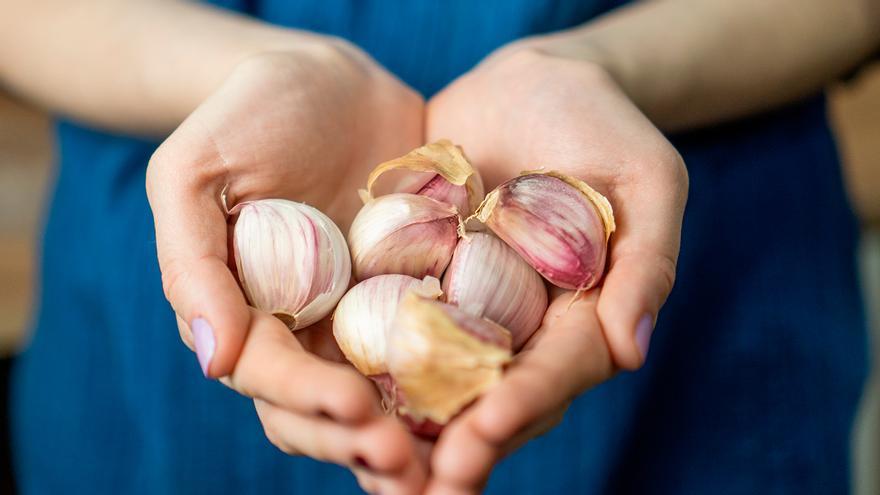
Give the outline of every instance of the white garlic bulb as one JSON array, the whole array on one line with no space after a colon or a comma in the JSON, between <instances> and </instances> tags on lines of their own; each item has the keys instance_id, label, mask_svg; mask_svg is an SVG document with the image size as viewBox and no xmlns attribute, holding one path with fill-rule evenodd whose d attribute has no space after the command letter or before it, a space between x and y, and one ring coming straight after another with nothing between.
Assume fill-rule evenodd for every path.
<instances>
[{"instance_id":1,"label":"white garlic bulb","mask_svg":"<svg viewBox=\"0 0 880 495\"><path fill-rule=\"evenodd\" d=\"M359 283L350 289L340 301L333 315L333 333L339 347L347 359L365 376L374 376L388 372L386 354L386 338L391 329L400 301L406 293L412 291L423 297L436 299L442 294L439 281L432 276L421 280L405 275L387 274L373 277Z\"/></svg>"},{"instance_id":2,"label":"white garlic bulb","mask_svg":"<svg viewBox=\"0 0 880 495\"><path fill-rule=\"evenodd\" d=\"M459 241L451 262L443 278L443 290L447 301L474 315L488 318L511 332L513 339L513 349L518 350L541 324L548 304L546 287L540 275L503 241L489 233L469 232Z\"/></svg>"},{"instance_id":3,"label":"white garlic bulb","mask_svg":"<svg viewBox=\"0 0 880 495\"><path fill-rule=\"evenodd\" d=\"M242 203L235 208L239 215L235 225L233 242L238 275L247 298L254 307L274 314L294 330L314 324L330 313L347 289L351 274L351 260L344 237L332 220L315 208L301 203L280 199L268 199Z\"/></svg>"}]
</instances>

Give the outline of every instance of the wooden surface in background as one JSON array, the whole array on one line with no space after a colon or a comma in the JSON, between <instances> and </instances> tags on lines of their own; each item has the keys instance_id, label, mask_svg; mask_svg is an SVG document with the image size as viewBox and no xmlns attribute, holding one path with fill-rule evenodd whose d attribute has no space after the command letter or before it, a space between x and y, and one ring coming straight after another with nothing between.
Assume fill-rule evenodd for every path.
<instances>
[{"instance_id":1,"label":"wooden surface in background","mask_svg":"<svg viewBox=\"0 0 880 495\"><path fill-rule=\"evenodd\" d=\"M10 353L26 339L26 329L29 325L32 297L34 291L35 255L38 227L49 176L52 153L52 143L49 133L49 121L43 114L28 108L0 95L0 356Z\"/></svg>"},{"instance_id":2,"label":"wooden surface in background","mask_svg":"<svg viewBox=\"0 0 880 495\"><path fill-rule=\"evenodd\" d=\"M849 83L839 85L832 90L829 109L837 133L839 149L844 160L850 195L854 205L865 222L880 227L880 64L874 64Z\"/></svg>"}]
</instances>

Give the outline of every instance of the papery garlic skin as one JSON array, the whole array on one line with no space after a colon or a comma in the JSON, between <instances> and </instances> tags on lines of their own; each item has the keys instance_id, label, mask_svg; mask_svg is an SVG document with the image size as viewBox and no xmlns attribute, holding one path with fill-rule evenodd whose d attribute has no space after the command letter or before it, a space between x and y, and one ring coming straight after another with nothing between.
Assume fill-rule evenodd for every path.
<instances>
[{"instance_id":1,"label":"papery garlic skin","mask_svg":"<svg viewBox=\"0 0 880 495\"><path fill-rule=\"evenodd\" d=\"M405 396L389 373L369 376L379 390L382 400L382 407L384 412L389 413L395 413L404 423L413 434L430 439L438 437L442 431L445 425L433 421L425 418L417 419L403 412L407 407L407 402Z\"/></svg>"},{"instance_id":2,"label":"papery garlic skin","mask_svg":"<svg viewBox=\"0 0 880 495\"><path fill-rule=\"evenodd\" d=\"M395 193L376 198L366 203L354 219L348 237L356 280L364 280L377 275L393 273L408 275L420 279L426 276L440 277L451 259L458 237L458 230L461 220L454 206L447 205L425 196L405 193Z\"/></svg>"},{"instance_id":3,"label":"papery garlic skin","mask_svg":"<svg viewBox=\"0 0 880 495\"><path fill-rule=\"evenodd\" d=\"M424 281L405 275L387 274L370 278L359 283L350 289L340 300L333 317L333 334L339 347L347 359L365 376L379 375L388 372L386 353L386 336L390 333L400 301L406 293L412 291L422 297L438 299L442 294L439 280L433 277L425 277Z\"/></svg>"},{"instance_id":4,"label":"papery garlic skin","mask_svg":"<svg viewBox=\"0 0 880 495\"><path fill-rule=\"evenodd\" d=\"M460 240L443 279L443 290L447 302L456 305L468 313L490 319L510 331L513 339L513 349L518 350L541 324L548 305L547 291L541 276L510 247L503 241L492 234L476 232L469 232Z\"/></svg>"},{"instance_id":5,"label":"papery garlic skin","mask_svg":"<svg viewBox=\"0 0 880 495\"><path fill-rule=\"evenodd\" d=\"M403 156L378 165L369 175L366 188L359 192L365 203L373 199L377 181L388 172L409 172L410 176L404 178L403 182L398 184L395 191L423 195L454 206L463 217L471 215L484 198L484 188L481 177L464 155L462 149L446 139L441 139L436 142L427 144L416 149Z\"/></svg>"},{"instance_id":6,"label":"papery garlic skin","mask_svg":"<svg viewBox=\"0 0 880 495\"><path fill-rule=\"evenodd\" d=\"M314 324L329 314L346 291L351 275L351 260L344 236L330 218L311 206L282 199L267 199L243 203L234 208L238 213L233 236L234 253L239 279L249 302L256 308L272 313L284 321L292 331Z\"/></svg>"},{"instance_id":7,"label":"papery garlic skin","mask_svg":"<svg viewBox=\"0 0 880 495\"><path fill-rule=\"evenodd\" d=\"M525 174L503 183L489 194L474 215L525 259L532 267L553 284L565 289L584 290L591 288L600 280L604 270L608 237L615 228L611 206L605 198L581 181L555 172Z\"/></svg>"},{"instance_id":8,"label":"papery garlic skin","mask_svg":"<svg viewBox=\"0 0 880 495\"><path fill-rule=\"evenodd\" d=\"M410 416L414 422L429 420L441 425L445 424L463 408L501 379L503 367L512 358L510 334L503 328L485 318L475 317L452 305L408 294L399 305L393 328L388 341L388 367L396 385L405 398L405 404L399 407L399 413Z\"/></svg>"}]
</instances>

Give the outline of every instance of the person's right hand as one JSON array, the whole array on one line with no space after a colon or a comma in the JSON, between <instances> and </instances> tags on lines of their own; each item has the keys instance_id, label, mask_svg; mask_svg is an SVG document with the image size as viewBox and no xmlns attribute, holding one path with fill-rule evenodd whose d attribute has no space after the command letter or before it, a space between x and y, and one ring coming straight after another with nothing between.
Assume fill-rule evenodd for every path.
<instances>
[{"instance_id":1,"label":"person's right hand","mask_svg":"<svg viewBox=\"0 0 880 495\"><path fill-rule=\"evenodd\" d=\"M321 40L290 51L261 54L240 62L220 87L197 108L158 149L149 163L146 186L155 221L158 256L165 294L176 313L182 340L196 352L202 371L254 400L269 440L284 451L350 466L382 494L416 490L426 477L416 463L409 462L414 455L412 438L397 420L382 415L374 387L345 362L325 324L291 333L278 319L249 307L231 269L234 264L227 242L229 231L226 208L250 199L285 198L310 204L328 214L345 232L361 204L356 192L374 165L418 147L423 139L423 99L354 47L337 40ZM227 205L220 200L225 190Z\"/></svg>"}]
</instances>

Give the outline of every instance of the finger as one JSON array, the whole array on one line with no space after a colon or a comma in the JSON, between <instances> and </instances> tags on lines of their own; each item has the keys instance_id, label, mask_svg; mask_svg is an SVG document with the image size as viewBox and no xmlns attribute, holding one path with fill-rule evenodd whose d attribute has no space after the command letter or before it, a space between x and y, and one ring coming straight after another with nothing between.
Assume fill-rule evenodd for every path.
<instances>
[{"instance_id":1,"label":"finger","mask_svg":"<svg viewBox=\"0 0 880 495\"><path fill-rule=\"evenodd\" d=\"M500 383L479 400L467 414L473 416L476 431L492 443L501 444L539 419L565 405L574 397L611 377L615 369L595 311L597 295L596 290L581 295L572 303L569 293L554 299L549 307L542 326L517 356Z\"/></svg>"},{"instance_id":2,"label":"finger","mask_svg":"<svg viewBox=\"0 0 880 495\"><path fill-rule=\"evenodd\" d=\"M633 370L641 366L646 358L653 326L660 309L673 287L680 240L682 219L687 193L687 175L678 155L671 151L669 159L675 162L664 164L668 177L651 184L639 184L634 194L626 194L627 188L636 189L628 184L618 195L621 199L615 206L619 229L612 238L608 271L604 280L598 307L598 314L616 365L620 368Z\"/></svg>"},{"instance_id":3,"label":"finger","mask_svg":"<svg viewBox=\"0 0 880 495\"><path fill-rule=\"evenodd\" d=\"M176 315L176 319L179 333L180 337L183 342L191 351L195 352L195 348L192 334L191 330L186 322L178 315Z\"/></svg>"},{"instance_id":4,"label":"finger","mask_svg":"<svg viewBox=\"0 0 880 495\"><path fill-rule=\"evenodd\" d=\"M427 468L421 468L412 462L413 469L408 469L400 475L376 475L373 477L376 487L368 492L384 495L407 495L417 493L423 493L427 480Z\"/></svg>"},{"instance_id":5,"label":"finger","mask_svg":"<svg viewBox=\"0 0 880 495\"><path fill-rule=\"evenodd\" d=\"M478 495L482 491L468 488L465 488L449 484L440 479L432 478L429 482L424 493L426 495Z\"/></svg>"},{"instance_id":6,"label":"finger","mask_svg":"<svg viewBox=\"0 0 880 495\"><path fill-rule=\"evenodd\" d=\"M358 483L362 490L369 494L373 494L378 493L378 478L368 470L363 468L353 467L352 471L356 478Z\"/></svg>"},{"instance_id":7,"label":"finger","mask_svg":"<svg viewBox=\"0 0 880 495\"><path fill-rule=\"evenodd\" d=\"M383 495L408 495L414 493L422 493L428 480L430 454L433 446L433 442L412 436L407 432L407 436L413 449L402 450L398 451L406 458L406 463L403 469L387 472L367 471L363 468L353 468L359 480L363 479L367 486L361 485L368 493L379 493ZM385 438L377 438L374 442L386 442ZM394 419L393 422L402 427L398 420ZM364 471L365 475L357 474Z\"/></svg>"},{"instance_id":8,"label":"finger","mask_svg":"<svg viewBox=\"0 0 880 495\"><path fill-rule=\"evenodd\" d=\"M556 424L572 398L584 390L609 378L614 373L611 358L595 313L597 295L595 291L583 295L569 307L571 293L555 298L548 310L544 323L507 371L501 382L452 422L441 435L432 458L432 475L444 484L471 490L482 486L497 461L530 438L547 430Z\"/></svg>"},{"instance_id":9,"label":"finger","mask_svg":"<svg viewBox=\"0 0 880 495\"><path fill-rule=\"evenodd\" d=\"M426 494L438 494L479 493L489 476L494 466L502 456L502 449L500 445L489 441L476 429L472 417L467 417L468 411L448 425L445 428L437 442L431 462L432 476Z\"/></svg>"},{"instance_id":10,"label":"finger","mask_svg":"<svg viewBox=\"0 0 880 495\"><path fill-rule=\"evenodd\" d=\"M496 464L503 458L521 447L530 440L545 433L558 425L568 407L550 413L544 418L527 427L511 438L499 444L491 443L479 432L474 427L471 418L459 418L444 431L440 441L444 446L437 449L438 463L444 464L444 474L434 476L429 483L425 493L432 494L455 493L482 493ZM467 452L467 456L462 456L460 452ZM439 456L446 456L444 460L439 460Z\"/></svg>"},{"instance_id":11,"label":"finger","mask_svg":"<svg viewBox=\"0 0 880 495\"><path fill-rule=\"evenodd\" d=\"M281 321L267 314L252 309L252 324L250 332L234 370L224 381L228 386L247 396L264 400L282 408L308 416L322 416L345 423L360 423L382 415L377 392L367 379L359 375L349 366L324 360L305 350Z\"/></svg>"},{"instance_id":12,"label":"finger","mask_svg":"<svg viewBox=\"0 0 880 495\"><path fill-rule=\"evenodd\" d=\"M530 440L548 431L560 423L567 406L551 412L540 420L530 425L511 438L499 443L491 443L474 425L473 417L466 412L445 429L438 442L435 465L435 474L428 486L426 493L481 493L484 488L495 465L504 457L515 451Z\"/></svg>"},{"instance_id":13,"label":"finger","mask_svg":"<svg viewBox=\"0 0 880 495\"><path fill-rule=\"evenodd\" d=\"M147 191L155 222L157 250L165 294L175 311L193 331L193 343L204 375L214 377L226 375L232 370L248 329L249 315L245 299L228 267L226 214L219 200L224 166L217 153L192 151L204 149L204 143L186 143L184 147L172 136L151 158L147 178ZM187 149L183 155L180 149Z\"/></svg>"},{"instance_id":14,"label":"finger","mask_svg":"<svg viewBox=\"0 0 880 495\"><path fill-rule=\"evenodd\" d=\"M330 462L350 467L355 467L374 473L392 473L402 471L407 460L406 455L410 448L408 434L393 418L385 417L379 418L375 421L357 426L344 425L325 418L310 417L290 412L261 400L255 400L255 407L267 437L271 442L284 452L295 455L305 455L321 461Z\"/></svg>"}]
</instances>

